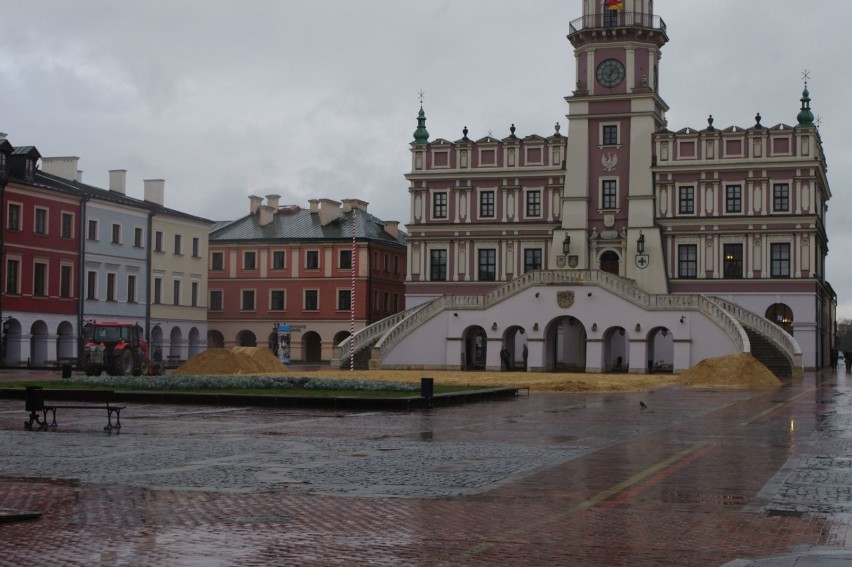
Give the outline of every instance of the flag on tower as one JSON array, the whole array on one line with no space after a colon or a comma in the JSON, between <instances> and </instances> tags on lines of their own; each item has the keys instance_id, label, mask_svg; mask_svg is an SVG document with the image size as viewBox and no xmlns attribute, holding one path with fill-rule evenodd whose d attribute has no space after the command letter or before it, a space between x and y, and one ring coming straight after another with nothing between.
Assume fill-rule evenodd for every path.
<instances>
[{"instance_id":1,"label":"flag on tower","mask_svg":"<svg viewBox=\"0 0 852 567\"><path fill-rule=\"evenodd\" d=\"M606 0L606 5L608 10L623 11L624 7L624 0Z\"/></svg>"}]
</instances>

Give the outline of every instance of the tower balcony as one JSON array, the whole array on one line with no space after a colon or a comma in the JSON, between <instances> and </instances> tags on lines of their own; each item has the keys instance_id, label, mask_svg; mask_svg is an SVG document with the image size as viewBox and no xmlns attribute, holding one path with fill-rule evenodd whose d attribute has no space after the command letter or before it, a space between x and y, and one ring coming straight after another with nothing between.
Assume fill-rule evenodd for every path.
<instances>
[{"instance_id":1,"label":"tower balcony","mask_svg":"<svg viewBox=\"0 0 852 567\"><path fill-rule=\"evenodd\" d=\"M616 11L604 11L606 12L585 15L570 22L568 38L576 47L586 42L589 38L607 35L619 36L624 35L648 35L657 36L659 45L666 43L668 39L666 25L662 18L651 13Z\"/></svg>"}]
</instances>

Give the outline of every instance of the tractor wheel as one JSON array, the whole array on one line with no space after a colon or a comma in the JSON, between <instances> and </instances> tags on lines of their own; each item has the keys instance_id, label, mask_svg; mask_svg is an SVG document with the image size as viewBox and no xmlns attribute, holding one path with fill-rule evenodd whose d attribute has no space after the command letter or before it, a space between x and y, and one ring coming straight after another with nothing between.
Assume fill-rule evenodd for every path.
<instances>
[{"instance_id":1,"label":"tractor wheel","mask_svg":"<svg viewBox=\"0 0 852 567\"><path fill-rule=\"evenodd\" d=\"M147 376L149 372L148 365L147 361L143 358L135 369L133 375L136 376Z\"/></svg>"},{"instance_id":2,"label":"tractor wheel","mask_svg":"<svg viewBox=\"0 0 852 567\"><path fill-rule=\"evenodd\" d=\"M132 353L127 350L123 350L115 356L113 362L110 375L115 376L127 376L131 375L133 368L133 364Z\"/></svg>"}]
</instances>

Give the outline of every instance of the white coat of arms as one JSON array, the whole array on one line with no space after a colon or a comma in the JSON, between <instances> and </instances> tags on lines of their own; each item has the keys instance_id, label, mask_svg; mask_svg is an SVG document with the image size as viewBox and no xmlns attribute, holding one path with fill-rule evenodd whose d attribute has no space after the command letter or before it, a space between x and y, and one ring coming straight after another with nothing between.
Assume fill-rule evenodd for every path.
<instances>
[{"instance_id":1,"label":"white coat of arms","mask_svg":"<svg viewBox=\"0 0 852 567\"><path fill-rule=\"evenodd\" d=\"M601 162L604 170L608 172L612 172L615 168L618 162L618 158L617 155L610 152L607 152L602 155Z\"/></svg>"}]
</instances>

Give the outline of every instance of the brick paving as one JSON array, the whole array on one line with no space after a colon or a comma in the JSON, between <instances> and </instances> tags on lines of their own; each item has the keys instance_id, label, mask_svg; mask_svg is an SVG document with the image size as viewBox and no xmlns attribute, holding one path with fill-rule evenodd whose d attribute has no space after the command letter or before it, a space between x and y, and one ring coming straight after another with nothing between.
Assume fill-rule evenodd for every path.
<instances>
[{"instance_id":1,"label":"brick paving","mask_svg":"<svg viewBox=\"0 0 852 567\"><path fill-rule=\"evenodd\" d=\"M852 375L823 372L774 391L705 391L672 386L645 393L593 394L534 394L513 400L412 412L313 411L130 404L123 414L121 434L104 432L101 413L64 412L57 431L23 431L24 412L21 401L0 401L0 508L39 511L41 519L0 524L0 566L32 563L38 548L38 563L88 565L721 565L732 560L783 554L802 546L852 547L852 430Z\"/></svg>"}]
</instances>

